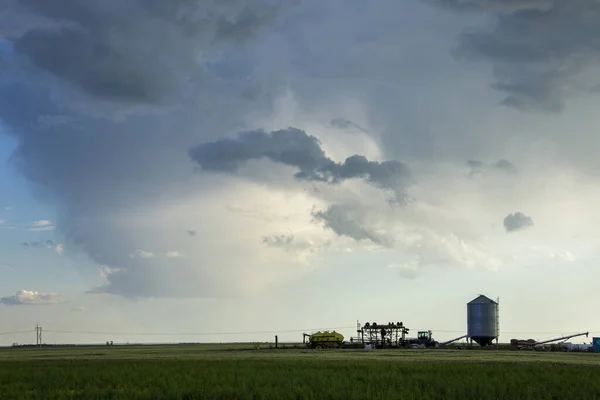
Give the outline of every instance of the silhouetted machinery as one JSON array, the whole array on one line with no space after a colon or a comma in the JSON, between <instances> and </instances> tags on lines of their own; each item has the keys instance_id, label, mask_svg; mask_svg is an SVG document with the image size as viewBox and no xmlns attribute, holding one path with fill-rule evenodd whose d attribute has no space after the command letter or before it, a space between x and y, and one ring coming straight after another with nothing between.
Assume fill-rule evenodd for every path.
<instances>
[{"instance_id":1,"label":"silhouetted machinery","mask_svg":"<svg viewBox=\"0 0 600 400\"><path fill-rule=\"evenodd\" d=\"M438 347L438 343L432 337L432 331L419 331L416 338L406 338L410 330L404 326L402 322L389 322L385 325L374 322L372 323L367 322L362 328L359 323L357 327L358 336L357 341L363 344L369 344L379 348L394 347Z\"/></svg>"},{"instance_id":2,"label":"silhouetted machinery","mask_svg":"<svg viewBox=\"0 0 600 400\"><path fill-rule=\"evenodd\" d=\"M308 348L318 349L329 348L337 348L341 347L344 342L344 336L338 332L332 331L331 332L327 331L321 332L320 331L312 334L303 333L303 343L307 345Z\"/></svg>"},{"instance_id":3,"label":"silhouetted machinery","mask_svg":"<svg viewBox=\"0 0 600 400\"><path fill-rule=\"evenodd\" d=\"M511 345L517 346L521 349L533 349L543 345L555 342L564 342L568 339L580 336L584 336L588 337L589 331L580 333L564 336L559 337L542 341L536 341L532 339L525 340L513 339L511 341Z\"/></svg>"},{"instance_id":4,"label":"silhouetted machinery","mask_svg":"<svg viewBox=\"0 0 600 400\"><path fill-rule=\"evenodd\" d=\"M433 339L431 330L426 331L419 331L416 339L408 339L406 344L415 347L424 347L428 348L435 347L439 347L439 343Z\"/></svg>"}]
</instances>

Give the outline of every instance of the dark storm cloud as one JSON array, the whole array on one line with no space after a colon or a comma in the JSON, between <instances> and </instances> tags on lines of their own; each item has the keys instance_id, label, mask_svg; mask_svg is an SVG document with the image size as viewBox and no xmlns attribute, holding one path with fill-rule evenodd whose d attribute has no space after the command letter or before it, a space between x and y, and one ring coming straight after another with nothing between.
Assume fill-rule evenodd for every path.
<instances>
[{"instance_id":1,"label":"dark storm cloud","mask_svg":"<svg viewBox=\"0 0 600 400\"><path fill-rule=\"evenodd\" d=\"M77 86L96 97L119 101L129 101L145 103L165 98L169 93L170 88L173 84L167 71L149 70L147 64L132 62L128 57L103 43L95 43L93 37L76 29L63 28L57 31L47 29L31 31L27 33L15 42L14 48L15 52L27 55L35 65Z\"/></svg>"},{"instance_id":2,"label":"dark storm cloud","mask_svg":"<svg viewBox=\"0 0 600 400\"><path fill-rule=\"evenodd\" d=\"M293 128L288 128L269 133L259 130L240 133L236 139L222 139L212 142L205 143L190 149L189 156L205 171L233 173L239 170L247 161L265 158L275 162L290 166L296 167L300 170L295 174L296 178L301 180L325 182L331 184L337 184L348 179L358 178L363 179L372 185L381 189L394 191L395 201L403 201L403 189L411 182L411 173L409 167L405 164L396 160L379 162L371 161L361 155L354 155L349 157L342 163L337 163L326 156L317 138L299 129Z\"/></svg>"},{"instance_id":3,"label":"dark storm cloud","mask_svg":"<svg viewBox=\"0 0 600 400\"><path fill-rule=\"evenodd\" d=\"M328 159L321 148L320 143L316 137L307 135L304 131L292 128L285 130L281 130L269 133L261 130L240 133L236 139L222 139L212 142L204 143L190 150L189 155L203 170L219 172L235 172L247 161L259 159L264 157L283 164L298 167L300 171L298 177L309 177L315 174L313 180L327 180L326 174L335 164L332 160ZM316 175L316 170L324 170L322 176Z\"/></svg>"},{"instance_id":4,"label":"dark storm cloud","mask_svg":"<svg viewBox=\"0 0 600 400\"><path fill-rule=\"evenodd\" d=\"M15 52L28 58L39 68L99 99L137 103L163 103L173 95L177 95L189 81L203 79L202 68L194 65L197 51L222 42L242 43L255 36L261 28L272 23L277 15L278 7L254 1L230 0L225 5L215 0L205 1L177 0L173 1L111 0L101 2L64 0L50 2L43 0L22 0L20 9L56 22L58 27L33 27L20 36L12 38ZM160 49L166 50L167 56L156 56Z\"/></svg>"},{"instance_id":5,"label":"dark storm cloud","mask_svg":"<svg viewBox=\"0 0 600 400\"><path fill-rule=\"evenodd\" d=\"M353 126L353 124L351 121L341 118L337 118L332 120L331 120L330 124L334 127L341 129L345 129L351 126Z\"/></svg>"},{"instance_id":6,"label":"dark storm cloud","mask_svg":"<svg viewBox=\"0 0 600 400\"><path fill-rule=\"evenodd\" d=\"M492 167L497 169L511 173L513 173L517 171L516 167L511 163L507 160L501 159L492 165Z\"/></svg>"},{"instance_id":7,"label":"dark storm cloud","mask_svg":"<svg viewBox=\"0 0 600 400\"><path fill-rule=\"evenodd\" d=\"M294 1L270 2L266 0L101 0L0 0L0 49L3 53L0 65L0 111L1 131L16 138L17 146L9 161L32 183L36 195L59 213L56 227L65 238L65 245L83 250L97 263L120 271L109 276L103 290L109 293L138 296L179 294L178 278L170 270L157 267L148 272L147 266L139 266L128 256L134 248L144 248L137 235L129 242L123 236L124 227L113 217L151 206L164 196L179 200L199 191L188 181L194 178L185 154L187 149L198 141L216 139L210 132L227 132L239 127L250 107L255 117L270 112L265 100L259 96L251 104L240 95L245 88L258 84L250 73L252 60L241 66L229 53L244 54L251 40L270 28L280 16L279 11ZM202 295L207 286L217 291L227 283L207 267L194 262L185 290L186 296ZM260 88L272 95L279 90L270 80L268 85L261 82ZM208 191L221 183L211 180L202 189ZM27 242L28 247L48 247L49 243ZM239 76L224 76L227 69L239 71ZM203 288L197 282L215 278ZM221 110L236 110L225 118ZM162 105L141 110L139 105ZM208 69L209 63L217 64L218 68ZM191 230L186 233L193 237L197 233ZM8 25L7 15L15 19Z\"/></svg>"},{"instance_id":8,"label":"dark storm cloud","mask_svg":"<svg viewBox=\"0 0 600 400\"><path fill-rule=\"evenodd\" d=\"M501 104L523 110L542 110L548 112L557 112L563 108L565 100L572 95L583 92L591 93L600 81L592 70L600 59L600 3L595 0L558 0L536 1L480 0L461 1L457 0L439 0L432 3L457 10L468 10L494 13L493 25L488 29L477 29L461 34L457 54L466 58L487 60L491 63L497 80L493 87L506 95Z\"/></svg>"},{"instance_id":9,"label":"dark storm cloud","mask_svg":"<svg viewBox=\"0 0 600 400\"><path fill-rule=\"evenodd\" d=\"M532 9L547 9L551 4L553 0L424 0L425 2L452 9L464 11L482 11L487 10L508 11L512 12L512 11Z\"/></svg>"},{"instance_id":10,"label":"dark storm cloud","mask_svg":"<svg viewBox=\"0 0 600 400\"><path fill-rule=\"evenodd\" d=\"M391 240L386 237L373 232L363 224L362 217L346 207L338 204L334 204L323 211L317 211L313 212L313 217L315 221L323 223L326 228L330 229L338 235L348 237L358 241L364 240L368 240L376 244L389 247Z\"/></svg>"},{"instance_id":11,"label":"dark storm cloud","mask_svg":"<svg viewBox=\"0 0 600 400\"><path fill-rule=\"evenodd\" d=\"M467 163L470 169L469 176L472 177L483 175L489 171L498 171L509 174L516 174L518 171L516 167L510 162L504 159L501 159L496 162L492 164L486 164L479 160L469 160Z\"/></svg>"},{"instance_id":12,"label":"dark storm cloud","mask_svg":"<svg viewBox=\"0 0 600 400\"><path fill-rule=\"evenodd\" d=\"M511 232L523 230L532 227L534 224L532 218L528 216L521 212L517 212L508 215L504 218L503 223L506 231Z\"/></svg>"},{"instance_id":13,"label":"dark storm cloud","mask_svg":"<svg viewBox=\"0 0 600 400\"><path fill-rule=\"evenodd\" d=\"M336 118L332 120L331 120L330 124L334 127L340 129L346 129L352 127L353 127L365 133L369 133L368 131L357 124L353 122L346 119L340 118Z\"/></svg>"}]
</instances>

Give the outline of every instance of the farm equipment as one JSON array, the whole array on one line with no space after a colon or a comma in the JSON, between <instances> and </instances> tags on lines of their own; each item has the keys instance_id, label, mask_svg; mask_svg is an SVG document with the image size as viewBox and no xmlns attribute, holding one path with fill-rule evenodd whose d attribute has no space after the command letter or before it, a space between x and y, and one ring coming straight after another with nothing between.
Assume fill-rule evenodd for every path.
<instances>
[{"instance_id":1,"label":"farm equipment","mask_svg":"<svg viewBox=\"0 0 600 400\"><path fill-rule=\"evenodd\" d=\"M462 339L467 338L467 335L462 335L462 336L443 342L439 343L440 346L444 346L453 343Z\"/></svg>"},{"instance_id":2,"label":"farm equipment","mask_svg":"<svg viewBox=\"0 0 600 400\"><path fill-rule=\"evenodd\" d=\"M584 335L588 338L589 332L584 332L582 333L574 334L560 337L542 341L533 341L531 338L527 341L511 340L511 344L519 346L519 349L535 349L542 345L554 342L564 342L568 339Z\"/></svg>"},{"instance_id":3,"label":"farm equipment","mask_svg":"<svg viewBox=\"0 0 600 400\"><path fill-rule=\"evenodd\" d=\"M519 339L511 339L510 344L513 346L529 346L534 344L538 342L533 339L529 339L525 340Z\"/></svg>"},{"instance_id":4,"label":"farm equipment","mask_svg":"<svg viewBox=\"0 0 600 400\"><path fill-rule=\"evenodd\" d=\"M419 331L416 338L406 338L410 330L401 322L389 322L386 324L379 324L375 322L371 323L367 322L361 327L357 321L357 329L358 337L350 339L352 343L356 342L357 344L366 345L371 345L377 348L400 348L413 347L425 348L438 347L439 345L432 337L432 333L430 330L426 331Z\"/></svg>"},{"instance_id":5,"label":"farm equipment","mask_svg":"<svg viewBox=\"0 0 600 400\"><path fill-rule=\"evenodd\" d=\"M562 346L563 350L569 352L588 352L593 351L593 343L573 344L574 343L564 342L563 341Z\"/></svg>"},{"instance_id":6,"label":"farm equipment","mask_svg":"<svg viewBox=\"0 0 600 400\"><path fill-rule=\"evenodd\" d=\"M426 331L419 331L417 334L417 338L410 338L406 340L405 344L414 347L424 347L426 348L439 347L439 343L433 339L431 330Z\"/></svg>"},{"instance_id":7,"label":"farm equipment","mask_svg":"<svg viewBox=\"0 0 600 400\"><path fill-rule=\"evenodd\" d=\"M344 336L338 332L332 331L331 332L327 331L321 332L320 331L312 334L303 333L303 343L307 345L308 348L316 349L333 348L337 348L341 347L344 342ZM305 340L308 338L308 341Z\"/></svg>"},{"instance_id":8,"label":"farm equipment","mask_svg":"<svg viewBox=\"0 0 600 400\"><path fill-rule=\"evenodd\" d=\"M378 324L376 321L371 323L367 322L361 328L360 323L357 322L357 333L359 335L355 342L365 345L371 345L377 348L381 348L398 347L402 346L405 342L406 335L410 330L404 326L402 322L389 322L386 324Z\"/></svg>"}]
</instances>

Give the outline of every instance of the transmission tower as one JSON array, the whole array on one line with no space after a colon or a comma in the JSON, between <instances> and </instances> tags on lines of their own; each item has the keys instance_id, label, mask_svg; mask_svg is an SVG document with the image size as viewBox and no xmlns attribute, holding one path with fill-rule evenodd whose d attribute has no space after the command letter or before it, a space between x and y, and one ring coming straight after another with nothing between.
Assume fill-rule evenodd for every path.
<instances>
[{"instance_id":1,"label":"transmission tower","mask_svg":"<svg viewBox=\"0 0 600 400\"><path fill-rule=\"evenodd\" d=\"M37 324L35 328L36 334L36 344L37 346L41 346L43 342L42 341L42 327L38 325Z\"/></svg>"}]
</instances>

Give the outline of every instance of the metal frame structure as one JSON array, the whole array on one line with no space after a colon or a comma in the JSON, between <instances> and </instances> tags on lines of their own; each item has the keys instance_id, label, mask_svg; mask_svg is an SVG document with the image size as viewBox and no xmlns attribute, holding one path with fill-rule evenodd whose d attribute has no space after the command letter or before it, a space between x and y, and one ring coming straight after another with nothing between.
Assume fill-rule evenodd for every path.
<instances>
[{"instance_id":1,"label":"metal frame structure","mask_svg":"<svg viewBox=\"0 0 600 400\"><path fill-rule=\"evenodd\" d=\"M357 321L357 340L362 344L370 344L379 347L401 347L406 340L406 335L410 330L404 326L402 322L389 322L386 324L379 324L376 322L371 323L367 322L361 327L360 322Z\"/></svg>"},{"instance_id":2,"label":"metal frame structure","mask_svg":"<svg viewBox=\"0 0 600 400\"><path fill-rule=\"evenodd\" d=\"M42 327L38 325L37 324L35 328L36 334L36 346L38 346L38 347L43 345L42 334Z\"/></svg>"},{"instance_id":3,"label":"metal frame structure","mask_svg":"<svg viewBox=\"0 0 600 400\"><path fill-rule=\"evenodd\" d=\"M542 345L554 342L563 342L569 339L580 336L584 336L584 334L587 338L589 336L589 332L581 332L583 333L579 333L560 337L546 340L542 341L538 341L530 344L527 344L519 346L520 349L529 348L535 348Z\"/></svg>"}]
</instances>

